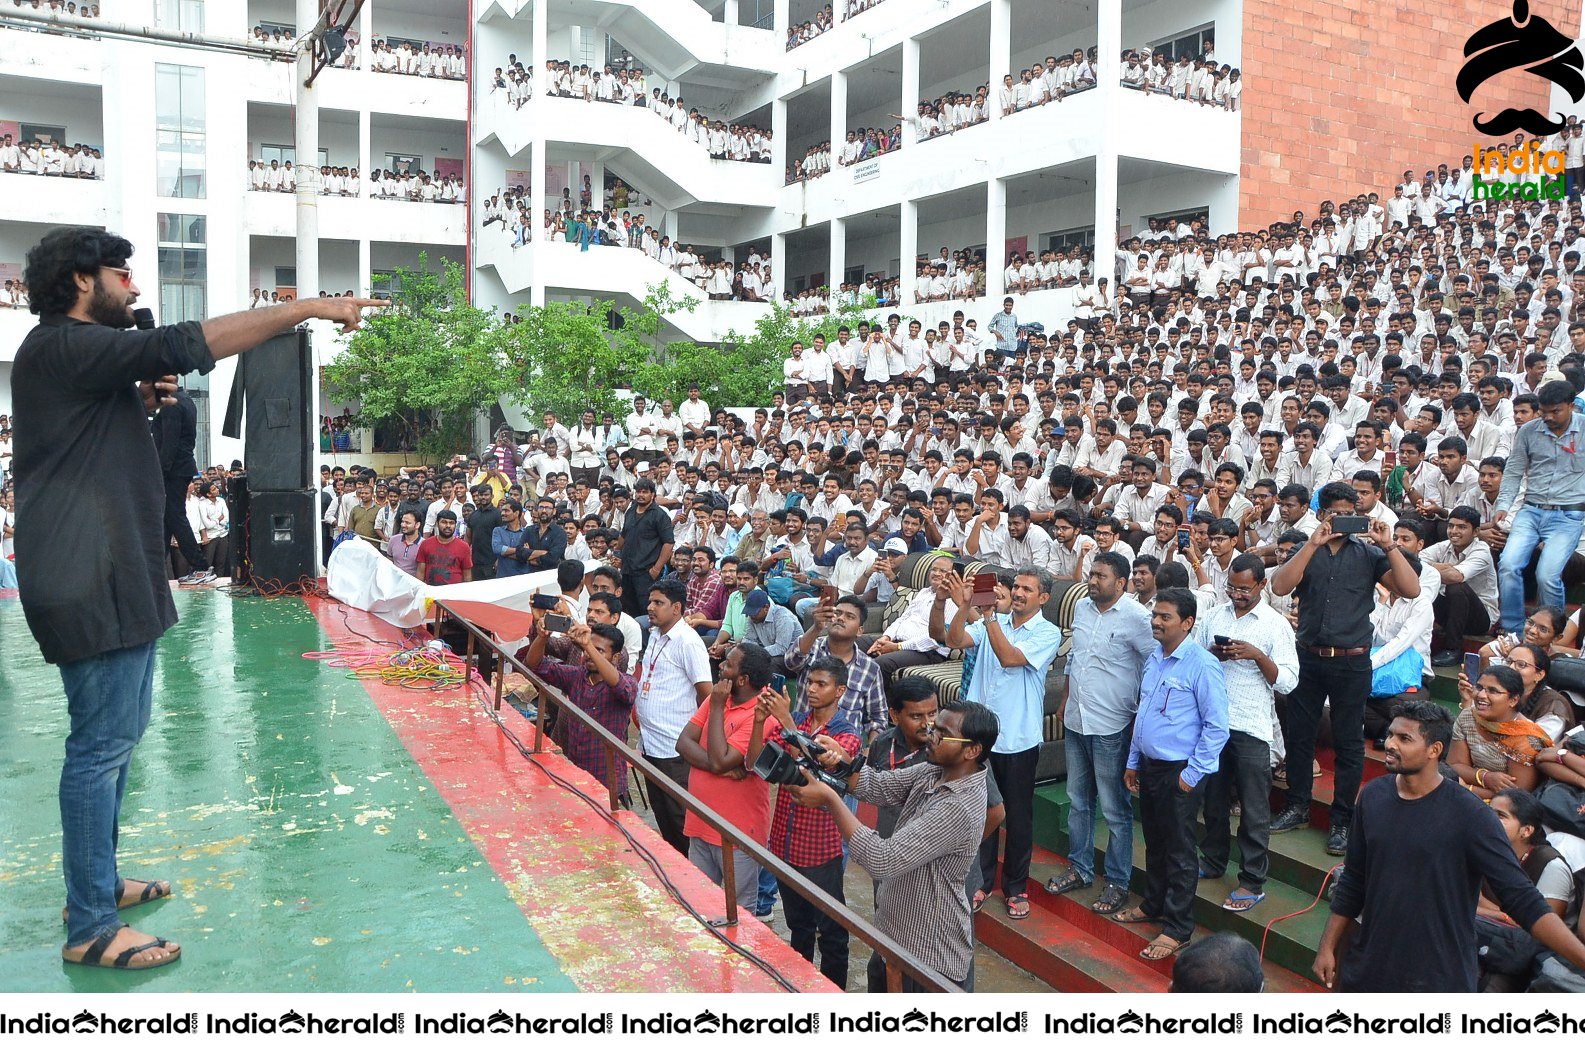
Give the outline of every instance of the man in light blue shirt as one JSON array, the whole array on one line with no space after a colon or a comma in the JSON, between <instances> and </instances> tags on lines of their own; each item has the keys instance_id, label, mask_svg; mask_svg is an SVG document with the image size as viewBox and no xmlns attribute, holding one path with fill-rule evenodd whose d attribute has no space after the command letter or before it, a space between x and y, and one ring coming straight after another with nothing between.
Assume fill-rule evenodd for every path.
<instances>
[{"instance_id":1,"label":"man in light blue shirt","mask_svg":"<svg viewBox=\"0 0 1585 1050\"><path fill-rule=\"evenodd\" d=\"M1146 664L1125 778L1128 789L1139 793L1146 850L1147 886L1140 905L1117 913L1115 919L1124 923L1159 922L1163 932L1139 954L1148 961L1164 961L1188 943L1194 928L1192 909L1198 878L1195 826L1206 779L1218 770L1222 749L1228 738L1228 697L1223 671L1218 659L1191 638L1198 608L1193 594L1183 587L1159 590L1152 615L1152 633L1161 646Z\"/></svg>"},{"instance_id":2,"label":"man in light blue shirt","mask_svg":"<svg viewBox=\"0 0 1585 1050\"><path fill-rule=\"evenodd\" d=\"M1002 865L1002 886L1009 918L1026 919L1030 910L1026 888L1033 843L1033 798L1042 727L1047 674L1061 643L1061 630L1042 615L1053 588L1053 577L1045 570L1027 566L1017 571L1010 591L998 582L997 601L1011 601L1010 613L997 613L968 625L974 598L973 579L945 582L937 588L930 623L931 637L953 648L972 650L976 664L965 699L987 706L997 715L1000 731L990 757L990 767L1006 805L1006 845ZM974 895L977 907L992 890L1001 835L999 830L986 838L978 855L984 888ZM945 621L945 604L955 600L958 609L949 625Z\"/></svg>"},{"instance_id":3,"label":"man in light blue shirt","mask_svg":"<svg viewBox=\"0 0 1585 1050\"><path fill-rule=\"evenodd\" d=\"M1129 731L1137 708L1144 665L1158 648L1151 632L1150 615L1140 603L1125 598L1131 567L1127 559L1114 551L1096 554L1088 576L1088 595L1076 605L1062 712L1070 805L1068 817L1070 869L1048 881L1047 891L1060 894L1089 887L1095 876L1094 823L1097 800L1109 830L1104 869L1106 887L1091 907L1099 914L1113 914L1126 903L1132 871L1133 808L1122 778L1129 749Z\"/></svg>"}]
</instances>

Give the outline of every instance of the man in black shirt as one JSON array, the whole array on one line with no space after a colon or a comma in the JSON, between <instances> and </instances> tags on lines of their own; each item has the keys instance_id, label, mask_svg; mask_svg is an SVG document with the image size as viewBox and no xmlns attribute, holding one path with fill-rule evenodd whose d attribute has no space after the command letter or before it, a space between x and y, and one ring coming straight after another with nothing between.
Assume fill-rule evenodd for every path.
<instances>
[{"instance_id":1,"label":"man in black shirt","mask_svg":"<svg viewBox=\"0 0 1585 1050\"><path fill-rule=\"evenodd\" d=\"M624 610L635 618L646 615L650 586L668 566L673 549L674 537L671 516L656 504L656 486L652 480L644 477L634 484L635 506L626 518L618 545L621 555Z\"/></svg>"},{"instance_id":2,"label":"man in black shirt","mask_svg":"<svg viewBox=\"0 0 1585 1050\"><path fill-rule=\"evenodd\" d=\"M1319 492L1320 521L1308 541L1271 574L1270 584L1275 595L1296 594L1299 600L1297 640L1300 682L1287 699L1286 758L1288 784L1286 808L1270 823L1271 832L1284 832L1308 826L1312 786L1312 766L1320 717L1330 697L1332 736L1336 753L1335 782L1326 852L1337 857L1345 854L1353 808L1364 768L1363 717L1372 679L1370 652L1374 632L1369 617L1375 603L1375 584L1382 581L1403 599L1420 595L1419 566L1393 540L1385 521L1369 519L1369 540L1332 531L1333 518L1355 515L1358 498L1350 483L1332 482Z\"/></svg>"},{"instance_id":3,"label":"man in black shirt","mask_svg":"<svg viewBox=\"0 0 1585 1050\"><path fill-rule=\"evenodd\" d=\"M155 642L177 620L165 571L165 488L147 417L159 402L170 406L177 375L203 371L313 317L341 322L345 331L359 326L362 308L382 303L352 298L306 299L197 322L133 331L132 305L140 293L127 262L134 249L126 239L105 231L70 226L50 231L27 255L25 276L40 323L22 340L11 373L16 418L17 571L23 612L45 659L60 666L71 721L60 791L68 929L63 958L70 963L130 969L164 966L178 958L180 946L133 931L118 919L118 908L170 895L170 884L119 878L116 861L117 825L130 757L151 716ZM80 513L84 493L114 511L116 528L104 528L104 515Z\"/></svg>"},{"instance_id":4,"label":"man in black shirt","mask_svg":"<svg viewBox=\"0 0 1585 1050\"><path fill-rule=\"evenodd\" d=\"M466 522L470 544L473 552L474 580L494 579L496 575L496 559L492 547L494 528L502 523L502 511L493 504L493 490L489 484L480 484L473 488L473 501L476 509L468 517Z\"/></svg>"},{"instance_id":5,"label":"man in black shirt","mask_svg":"<svg viewBox=\"0 0 1585 1050\"><path fill-rule=\"evenodd\" d=\"M1454 733L1451 715L1434 701L1414 700L1396 706L1385 747L1387 775L1369 782L1360 794L1343 870L1331 903L1332 914L1321 940L1313 970L1323 983L1350 992L1475 992L1477 984L1476 910L1483 879L1510 919L1576 967L1585 968L1585 945L1551 909L1521 867L1494 812L1475 795L1438 771Z\"/></svg>"},{"instance_id":6,"label":"man in black shirt","mask_svg":"<svg viewBox=\"0 0 1585 1050\"><path fill-rule=\"evenodd\" d=\"M568 543L567 533L556 523L556 506L554 500L542 496L535 505L535 520L525 531L523 544L530 552L526 564L529 571L537 572L555 569L562 563Z\"/></svg>"},{"instance_id":7,"label":"man in black shirt","mask_svg":"<svg viewBox=\"0 0 1585 1050\"><path fill-rule=\"evenodd\" d=\"M187 517L185 503L190 483L198 473L195 457L197 410L192 398L179 386L172 394L175 403L159 408L150 424L158 454L165 492L164 526L167 541L174 536L179 551L190 568L190 573L177 582L184 584L197 584L213 579L215 575L195 537Z\"/></svg>"}]
</instances>

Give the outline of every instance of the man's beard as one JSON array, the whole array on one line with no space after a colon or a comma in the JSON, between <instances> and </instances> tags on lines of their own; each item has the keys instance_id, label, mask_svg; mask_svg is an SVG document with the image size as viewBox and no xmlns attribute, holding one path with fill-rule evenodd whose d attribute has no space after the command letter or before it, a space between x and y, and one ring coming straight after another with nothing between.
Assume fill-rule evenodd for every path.
<instances>
[{"instance_id":1,"label":"man's beard","mask_svg":"<svg viewBox=\"0 0 1585 1050\"><path fill-rule=\"evenodd\" d=\"M94 293L87 306L87 312L94 323L114 328L123 329L133 327L133 319L129 301L119 298L108 289L102 281L95 280Z\"/></svg>"}]
</instances>

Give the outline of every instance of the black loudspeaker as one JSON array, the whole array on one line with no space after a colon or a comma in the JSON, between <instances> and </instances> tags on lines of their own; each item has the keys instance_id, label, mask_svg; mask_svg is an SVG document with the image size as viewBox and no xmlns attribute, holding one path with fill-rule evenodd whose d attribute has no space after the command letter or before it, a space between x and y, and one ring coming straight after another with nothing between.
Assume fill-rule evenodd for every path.
<instances>
[{"instance_id":1,"label":"black loudspeaker","mask_svg":"<svg viewBox=\"0 0 1585 1050\"><path fill-rule=\"evenodd\" d=\"M295 586L305 578L312 580L318 576L315 554L316 538L320 527L319 500L316 490L271 491L254 488L249 493L248 530L249 571L252 583L261 590L274 591Z\"/></svg>"},{"instance_id":2,"label":"black loudspeaker","mask_svg":"<svg viewBox=\"0 0 1585 1050\"><path fill-rule=\"evenodd\" d=\"M246 474L232 476L228 483L227 499L232 530L228 546L229 574L234 583L245 584L251 581L250 517L251 511L251 495Z\"/></svg>"},{"instance_id":3,"label":"black loudspeaker","mask_svg":"<svg viewBox=\"0 0 1585 1050\"><path fill-rule=\"evenodd\" d=\"M316 429L312 416L311 360L308 331L296 330L277 336L240 357L238 382L242 383L245 402L245 459L251 488L254 493L307 489L313 485L312 468L313 437Z\"/></svg>"}]
</instances>

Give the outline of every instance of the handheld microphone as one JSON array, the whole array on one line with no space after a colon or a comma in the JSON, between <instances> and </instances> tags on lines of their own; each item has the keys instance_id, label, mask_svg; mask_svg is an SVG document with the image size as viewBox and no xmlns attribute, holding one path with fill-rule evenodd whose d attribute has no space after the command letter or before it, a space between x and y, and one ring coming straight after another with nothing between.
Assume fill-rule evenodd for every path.
<instances>
[{"instance_id":1,"label":"handheld microphone","mask_svg":"<svg viewBox=\"0 0 1585 1050\"><path fill-rule=\"evenodd\" d=\"M154 316L151 309L145 308L138 308L133 311L133 315L136 328L140 330L150 330L156 327Z\"/></svg>"}]
</instances>

